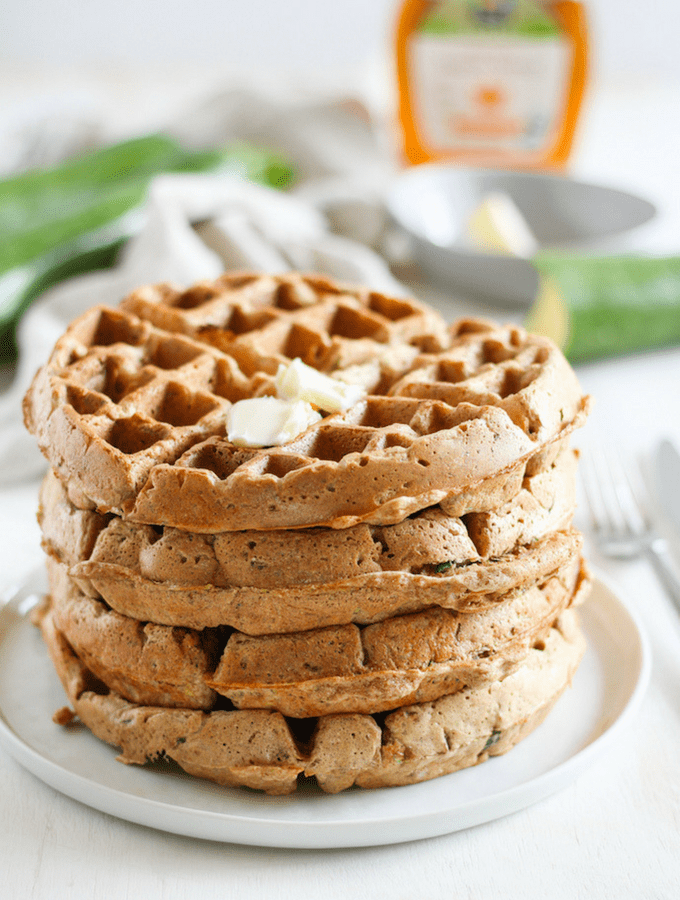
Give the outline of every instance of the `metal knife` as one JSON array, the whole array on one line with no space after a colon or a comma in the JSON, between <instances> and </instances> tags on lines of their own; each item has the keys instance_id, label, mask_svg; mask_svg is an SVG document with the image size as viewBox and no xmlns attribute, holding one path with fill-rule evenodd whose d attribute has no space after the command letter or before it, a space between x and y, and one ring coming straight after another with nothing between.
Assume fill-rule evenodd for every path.
<instances>
[{"instance_id":1,"label":"metal knife","mask_svg":"<svg viewBox=\"0 0 680 900\"><path fill-rule=\"evenodd\" d=\"M665 515L673 525L680 538L680 454L671 441L665 439L660 442L657 450L655 462L655 486L658 499Z\"/></svg>"},{"instance_id":2,"label":"metal knife","mask_svg":"<svg viewBox=\"0 0 680 900\"><path fill-rule=\"evenodd\" d=\"M680 536L680 455L671 441L664 439L659 444L654 462L654 473L656 494L664 514ZM665 538L654 534L649 547L649 552L658 574L664 583L669 594L680 610L680 591L674 565Z\"/></svg>"}]
</instances>

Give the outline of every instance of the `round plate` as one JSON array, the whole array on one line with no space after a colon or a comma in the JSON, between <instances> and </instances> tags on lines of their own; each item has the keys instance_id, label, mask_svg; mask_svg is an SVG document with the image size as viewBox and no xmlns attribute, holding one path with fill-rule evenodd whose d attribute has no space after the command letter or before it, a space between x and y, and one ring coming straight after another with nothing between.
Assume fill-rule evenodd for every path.
<instances>
[{"instance_id":1,"label":"round plate","mask_svg":"<svg viewBox=\"0 0 680 900\"><path fill-rule=\"evenodd\" d=\"M53 723L52 715L66 700L38 631L26 616L45 588L43 574L36 574L16 591L0 612L0 742L24 767L57 790L89 806L131 822L182 835L234 843L291 848L333 848L381 845L431 837L470 827L515 812L564 787L617 739L640 703L649 676L650 660L647 642L636 619L611 588L598 579L581 615L589 647L572 685L538 729L508 753L471 768L416 785L371 790L351 789L337 795L327 795L307 782L293 795L272 798L255 791L223 787L188 776L172 764L146 767L126 766L116 760L116 750L80 727L64 728Z\"/></svg>"}]
</instances>

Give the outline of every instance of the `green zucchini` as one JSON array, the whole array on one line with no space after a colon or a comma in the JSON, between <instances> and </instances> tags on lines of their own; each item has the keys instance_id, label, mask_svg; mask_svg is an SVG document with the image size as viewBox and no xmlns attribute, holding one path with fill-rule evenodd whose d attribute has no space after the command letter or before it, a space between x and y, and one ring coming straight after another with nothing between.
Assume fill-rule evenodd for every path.
<instances>
[{"instance_id":1,"label":"green zucchini","mask_svg":"<svg viewBox=\"0 0 680 900\"><path fill-rule=\"evenodd\" d=\"M543 253L532 260L539 273L540 280L537 298L528 315L525 323L528 330L551 337L562 349L571 362L580 362L653 349L680 343L680 257L660 258L637 256L602 257Z\"/></svg>"},{"instance_id":2,"label":"green zucchini","mask_svg":"<svg viewBox=\"0 0 680 900\"><path fill-rule=\"evenodd\" d=\"M272 187L285 188L292 182L293 172L289 164L278 154L243 143L236 143L221 149L187 151L167 135L156 134L142 137L93 151L49 169L23 173L0 181L0 361L7 361L15 355L14 331L17 322L32 300L47 286L73 274L95 268L100 248L104 259L109 259L109 249L134 232L137 226L133 213L142 206L151 177L163 172L230 172Z\"/></svg>"},{"instance_id":3,"label":"green zucchini","mask_svg":"<svg viewBox=\"0 0 680 900\"><path fill-rule=\"evenodd\" d=\"M90 249L78 251L72 246L69 253L64 256L63 260L41 270L26 270L25 284L22 289L16 292L15 313L16 322L34 299L47 290L62 281L88 272L110 268L115 264L120 251L127 241L127 236L107 240L102 237L102 243L95 241ZM17 351L15 335L15 328L10 325L0 332L0 362L5 363L15 358Z\"/></svg>"}]
</instances>

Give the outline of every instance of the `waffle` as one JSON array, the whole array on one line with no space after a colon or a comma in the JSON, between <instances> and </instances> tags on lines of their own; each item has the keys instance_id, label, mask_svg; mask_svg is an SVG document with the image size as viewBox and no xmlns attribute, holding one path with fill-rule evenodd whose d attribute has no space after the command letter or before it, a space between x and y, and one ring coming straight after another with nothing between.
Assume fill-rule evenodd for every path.
<instances>
[{"instance_id":1,"label":"waffle","mask_svg":"<svg viewBox=\"0 0 680 900\"><path fill-rule=\"evenodd\" d=\"M513 326L502 328L480 320L462 320L447 328L437 314L419 304L299 276L246 276L225 278L184 291L165 286L147 288L126 299L118 309L94 308L69 326L23 401L26 425L78 503L140 523L169 526L197 533L313 527L346 528L360 523L391 524L444 500L463 515L467 504L522 472L543 466L547 455L583 421L588 405L567 362L553 344ZM235 400L274 393L274 375L280 363L298 358L338 378L363 381L369 395L346 412L328 415L285 446L259 449L233 446L225 436L226 413Z\"/></svg>"},{"instance_id":2,"label":"waffle","mask_svg":"<svg viewBox=\"0 0 680 900\"><path fill-rule=\"evenodd\" d=\"M220 656L219 636L215 631L206 630L201 632L146 623L116 614L100 601L82 595L64 567L52 560L48 560L47 567L56 624L87 668L112 690L135 702L159 706L209 710L214 706L218 695L206 682Z\"/></svg>"},{"instance_id":3,"label":"waffle","mask_svg":"<svg viewBox=\"0 0 680 900\"><path fill-rule=\"evenodd\" d=\"M424 304L292 273L280 276L235 274L183 290L160 284L136 290L116 308L95 307L70 324L24 397L24 419L52 467L41 488L39 515L51 593L35 616L72 707L56 714L62 724L77 716L96 736L121 749L123 762L171 759L191 775L279 794L294 791L300 777L314 777L323 791L413 783L469 766L509 749L538 725L569 682L584 651L575 610L590 588L580 535L573 527L576 455L568 443L590 408L572 370L555 345L516 327L467 318L449 325ZM289 364L310 366L324 376L362 388L346 410L307 409L305 430L278 446L242 446L229 423L254 398L276 397Z\"/></svg>"},{"instance_id":4,"label":"waffle","mask_svg":"<svg viewBox=\"0 0 680 900\"><path fill-rule=\"evenodd\" d=\"M388 617L438 606L464 612L493 606L509 592L545 578L580 553L583 539L576 530L556 533L496 560L451 567L444 573L431 575L407 575L397 572L381 573L324 585L315 584L265 591L255 588L197 588L153 582L140 576L129 577L130 569L110 566L91 573L87 564L74 568L74 574L87 594L105 598L109 605L122 614L146 621L198 629L225 624L252 635L309 630L310 628L350 623L369 624ZM357 605L356 590L362 591L361 605Z\"/></svg>"},{"instance_id":5,"label":"waffle","mask_svg":"<svg viewBox=\"0 0 680 900\"><path fill-rule=\"evenodd\" d=\"M492 512L470 514L463 519L447 516L441 508L433 508L393 526L355 526L346 530L318 529L272 532L249 532L203 535L138 525L74 507L58 479L48 474L42 487L39 517L46 551L66 563L83 590L90 596L101 597L119 613L146 621L181 627L199 628L226 625L249 634L292 632L322 626L373 622L397 614L438 605L459 610L489 606L504 594L545 577L580 554L580 536L569 528L574 506L574 453L565 449L547 470L524 479L516 498Z\"/></svg>"},{"instance_id":6,"label":"waffle","mask_svg":"<svg viewBox=\"0 0 680 900\"><path fill-rule=\"evenodd\" d=\"M207 684L230 700L238 708L274 708L288 716L299 718L345 712L375 713L428 700L502 678L518 666L535 643L545 638L561 611L587 591L587 578L574 564L544 583L510 596L490 610L461 614L439 608L389 619L363 628L350 625L292 634L254 637L237 634L230 636L217 668Z\"/></svg>"},{"instance_id":7,"label":"waffle","mask_svg":"<svg viewBox=\"0 0 680 900\"><path fill-rule=\"evenodd\" d=\"M439 609L393 618L362 628L352 625L257 637L210 628L199 632L143 623L109 610L99 601L82 595L64 566L54 561L47 563L55 623L84 664L110 689L135 702L163 706L180 706L209 710L216 704L216 692L228 698L238 708L270 708L297 719L341 712L375 713L430 699L506 675L524 659L529 649L544 637L566 606L579 604L589 588L589 578L578 558L541 584L508 595L491 609L464 614Z\"/></svg>"},{"instance_id":8,"label":"waffle","mask_svg":"<svg viewBox=\"0 0 680 900\"><path fill-rule=\"evenodd\" d=\"M323 716L316 721L310 737L308 721L302 727L273 710L217 710L210 712L137 705L106 689L77 657L55 625L50 608L43 608L37 616L45 641L75 714L97 737L121 749L120 761L131 764L144 764L161 758L174 761L189 774L228 786L248 786L274 795L295 792L300 775L313 776L322 790L332 794L355 785L371 788L416 783L483 762L490 756L504 754L540 724L571 680L585 647L572 610L565 611L544 642L531 649L523 665L503 679L429 702L403 707L383 717L356 714ZM70 709L56 714L56 720L65 725L74 714Z\"/></svg>"}]
</instances>

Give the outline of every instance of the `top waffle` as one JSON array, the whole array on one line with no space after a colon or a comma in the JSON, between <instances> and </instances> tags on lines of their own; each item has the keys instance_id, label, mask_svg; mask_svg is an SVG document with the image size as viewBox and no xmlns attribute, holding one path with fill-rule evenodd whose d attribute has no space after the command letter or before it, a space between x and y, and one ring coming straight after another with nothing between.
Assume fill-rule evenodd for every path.
<instances>
[{"instance_id":1,"label":"top waffle","mask_svg":"<svg viewBox=\"0 0 680 900\"><path fill-rule=\"evenodd\" d=\"M137 290L116 309L96 307L75 321L57 343L47 364L38 372L24 402L25 420L53 467L82 505L117 513L140 523L168 525L197 532L323 526L342 528L359 523L390 524L446 498L460 516L466 509L466 498L521 466L539 463L584 418L587 405L571 368L553 343L512 326L500 328L484 321L462 320L449 327L427 306L307 276L229 276L183 291L164 285ZM231 402L274 393L274 377L279 365L296 358L332 376L363 382L369 395L345 412L327 416L288 444L263 449L236 447L225 436L226 414Z\"/></svg>"}]
</instances>

